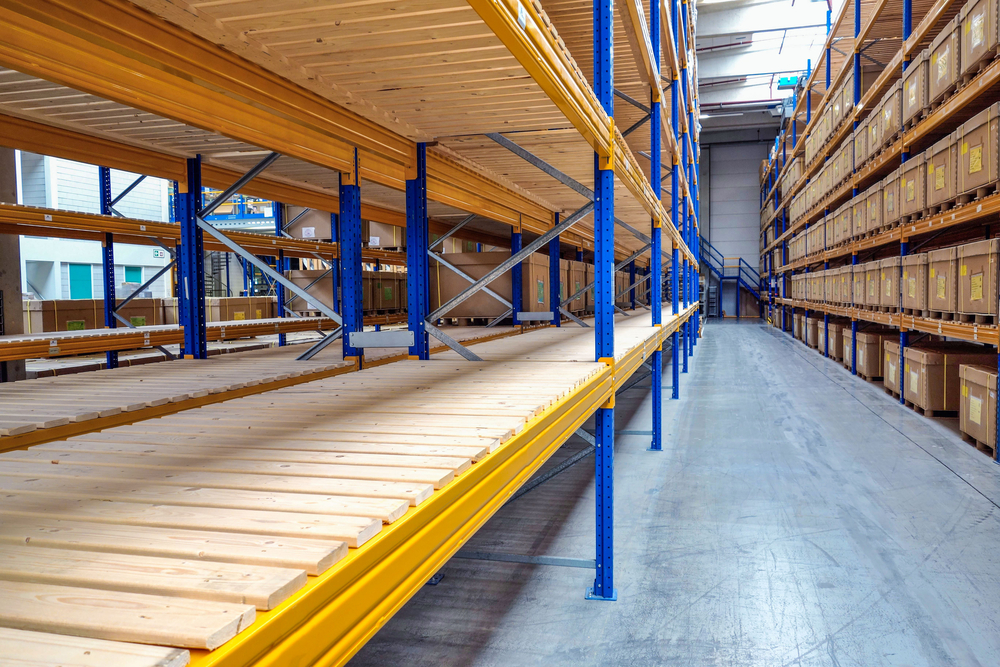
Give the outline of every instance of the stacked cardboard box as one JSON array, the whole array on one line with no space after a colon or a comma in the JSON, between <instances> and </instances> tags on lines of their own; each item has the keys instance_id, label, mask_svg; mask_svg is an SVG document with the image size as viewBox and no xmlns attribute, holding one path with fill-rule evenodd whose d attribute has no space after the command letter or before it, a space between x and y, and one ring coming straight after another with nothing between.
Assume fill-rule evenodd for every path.
<instances>
[{"instance_id":1,"label":"stacked cardboard box","mask_svg":"<svg viewBox=\"0 0 1000 667\"><path fill-rule=\"evenodd\" d=\"M985 365L963 364L959 369L961 382L959 412L959 424L961 432L977 442L996 451L996 435L995 431L997 368L995 364L990 366Z\"/></svg>"}]
</instances>

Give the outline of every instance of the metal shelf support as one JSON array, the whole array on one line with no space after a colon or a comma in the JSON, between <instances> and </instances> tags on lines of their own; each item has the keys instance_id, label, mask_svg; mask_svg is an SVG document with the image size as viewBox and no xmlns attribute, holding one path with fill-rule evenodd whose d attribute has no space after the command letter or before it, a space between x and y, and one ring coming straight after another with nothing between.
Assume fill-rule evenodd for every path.
<instances>
[{"instance_id":1,"label":"metal shelf support","mask_svg":"<svg viewBox=\"0 0 1000 667\"><path fill-rule=\"evenodd\" d=\"M647 276L652 278L649 284L649 303L654 327L662 325L662 230L660 225L653 219L652 228L650 265ZM652 374L651 378L652 392L652 437L649 449L655 451L662 451L662 343L652 353ZM651 116L654 120L650 125L650 174L660 175L661 171L661 100L651 91ZM650 0L650 40L658 72L661 66L660 21L659 0ZM656 187L655 191L657 199L662 201L662 187ZM631 282L635 284L634 261L630 265L632 275ZM632 289L632 307L635 308L635 290Z\"/></svg>"},{"instance_id":2,"label":"metal shelf support","mask_svg":"<svg viewBox=\"0 0 1000 667\"><path fill-rule=\"evenodd\" d=\"M105 233L102 250L102 263L104 324L106 328L117 328L117 321L115 317L116 303L115 279L114 270L114 242L112 233ZM101 166L99 170L100 206L102 215L113 215L113 204L111 192L111 173L110 168ZM107 368L117 368L119 364L119 353L115 351L106 351L106 362Z\"/></svg>"},{"instance_id":3,"label":"metal shelf support","mask_svg":"<svg viewBox=\"0 0 1000 667\"><path fill-rule=\"evenodd\" d=\"M425 360L429 359L430 348L426 321L429 313L429 263L428 258L429 240L427 206L427 176L426 143L418 143L416 149L415 172L406 180L407 293L408 327L414 336L414 345L410 347L409 355L414 358Z\"/></svg>"},{"instance_id":4,"label":"metal shelf support","mask_svg":"<svg viewBox=\"0 0 1000 667\"><path fill-rule=\"evenodd\" d=\"M560 310L562 306L561 298L562 290L562 284L560 248L560 241L559 236L556 236L549 241L549 286L550 292L549 296L550 304L550 308L553 313L553 317L551 324L556 327L561 327L561 315ZM559 213L556 211L554 222L558 227L559 221Z\"/></svg>"},{"instance_id":5,"label":"metal shelf support","mask_svg":"<svg viewBox=\"0 0 1000 667\"><path fill-rule=\"evenodd\" d=\"M275 201L272 202L274 214L275 228L275 236L281 237L284 231L285 225L285 208L282 203ZM285 302L286 304L285 287L279 281L275 285L277 317L286 318ZM283 276L288 269L287 261L284 257L284 251L279 248L277 257L276 270ZM280 333L278 336L278 342L279 346L285 346L287 342L286 334Z\"/></svg>"},{"instance_id":6,"label":"metal shelf support","mask_svg":"<svg viewBox=\"0 0 1000 667\"><path fill-rule=\"evenodd\" d=\"M520 324L518 315L523 311L523 267L521 262L517 262L511 269L512 291L512 319L515 326ZM513 256L520 252L522 248L522 235L521 231L511 231L511 255Z\"/></svg>"},{"instance_id":7,"label":"metal shelf support","mask_svg":"<svg viewBox=\"0 0 1000 667\"><path fill-rule=\"evenodd\" d=\"M203 233L198 224L198 217L202 202L201 157L187 159L187 175L186 192L179 193L177 198L180 204L181 243L178 255L180 267L180 284L179 311L181 323L184 328L184 341L183 354L185 358L207 359L207 336L206 332Z\"/></svg>"},{"instance_id":8,"label":"metal shelf support","mask_svg":"<svg viewBox=\"0 0 1000 667\"><path fill-rule=\"evenodd\" d=\"M341 260L342 303L343 333L343 355L345 359L355 357L360 359L364 351L350 345L350 333L363 331L362 300L362 262L361 211L358 151L355 147L352 170L340 173L340 205L341 241L339 245L339 252Z\"/></svg>"}]
</instances>

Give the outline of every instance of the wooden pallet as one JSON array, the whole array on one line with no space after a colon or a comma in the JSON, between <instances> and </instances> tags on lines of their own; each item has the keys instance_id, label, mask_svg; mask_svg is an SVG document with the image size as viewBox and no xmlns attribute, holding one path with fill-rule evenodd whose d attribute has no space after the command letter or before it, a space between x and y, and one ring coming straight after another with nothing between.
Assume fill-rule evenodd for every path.
<instances>
[{"instance_id":1,"label":"wooden pallet","mask_svg":"<svg viewBox=\"0 0 1000 667\"><path fill-rule=\"evenodd\" d=\"M958 412L953 410L930 410L921 407L908 400L904 400L905 405L914 411L926 417L939 418L952 418L958 416Z\"/></svg>"},{"instance_id":2,"label":"wooden pallet","mask_svg":"<svg viewBox=\"0 0 1000 667\"><path fill-rule=\"evenodd\" d=\"M975 447L980 451L988 455L991 459L996 459L996 451L994 447L979 440L966 433L962 432L961 435L963 440L967 443Z\"/></svg>"}]
</instances>

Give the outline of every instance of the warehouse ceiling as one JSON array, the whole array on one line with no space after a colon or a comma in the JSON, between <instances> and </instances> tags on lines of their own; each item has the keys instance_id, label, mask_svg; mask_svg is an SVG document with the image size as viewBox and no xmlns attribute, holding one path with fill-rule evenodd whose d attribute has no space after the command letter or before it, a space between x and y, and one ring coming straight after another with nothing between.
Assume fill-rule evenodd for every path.
<instances>
[{"instance_id":1,"label":"warehouse ceiling","mask_svg":"<svg viewBox=\"0 0 1000 667\"><path fill-rule=\"evenodd\" d=\"M827 11L831 10L834 19L844 0L817 1L803 0L698 0L696 49L698 53L699 95L701 106L702 144L724 141L741 141L773 138L781 122L780 107L783 98L791 96L793 91L778 88L779 78L804 73L811 59L821 52L827 33ZM843 45L841 50L852 50L852 46Z\"/></svg>"}]
</instances>

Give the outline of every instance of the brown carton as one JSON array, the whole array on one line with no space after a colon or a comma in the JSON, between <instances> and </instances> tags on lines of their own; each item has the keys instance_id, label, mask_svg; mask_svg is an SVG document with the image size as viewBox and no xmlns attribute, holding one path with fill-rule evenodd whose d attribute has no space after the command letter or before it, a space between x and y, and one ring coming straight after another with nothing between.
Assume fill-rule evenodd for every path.
<instances>
[{"instance_id":1,"label":"brown carton","mask_svg":"<svg viewBox=\"0 0 1000 667\"><path fill-rule=\"evenodd\" d=\"M915 315L921 315L923 311L928 310L928 292L927 287L928 257L926 253L902 256L902 268L903 272L902 287L902 307L911 311Z\"/></svg>"},{"instance_id":2,"label":"brown carton","mask_svg":"<svg viewBox=\"0 0 1000 667\"><path fill-rule=\"evenodd\" d=\"M929 102L934 103L942 99L955 88L961 74L961 34L959 28L961 24L957 16L947 23L931 44L930 49L928 73L929 79Z\"/></svg>"},{"instance_id":3,"label":"brown carton","mask_svg":"<svg viewBox=\"0 0 1000 667\"><path fill-rule=\"evenodd\" d=\"M881 182L879 182L869 188L864 194L865 202L865 233L870 234L878 233L882 228L883 210L883 187Z\"/></svg>"},{"instance_id":4,"label":"brown carton","mask_svg":"<svg viewBox=\"0 0 1000 667\"><path fill-rule=\"evenodd\" d=\"M853 281L852 294L852 304L856 307L863 307L866 302L867 289L866 282L866 267L864 264L852 265L852 277Z\"/></svg>"},{"instance_id":5,"label":"brown carton","mask_svg":"<svg viewBox=\"0 0 1000 667\"><path fill-rule=\"evenodd\" d=\"M928 49L924 49L918 56L914 57L903 74L902 84L903 88L902 103L902 120L904 124L921 119L929 104L928 95L928 66L929 54Z\"/></svg>"},{"instance_id":6,"label":"brown carton","mask_svg":"<svg viewBox=\"0 0 1000 667\"><path fill-rule=\"evenodd\" d=\"M960 387L959 366L963 364L995 364L997 358L995 352L983 346L952 342L938 342L910 346L905 349L904 383L904 398L926 411L957 411L960 400Z\"/></svg>"},{"instance_id":7,"label":"brown carton","mask_svg":"<svg viewBox=\"0 0 1000 667\"><path fill-rule=\"evenodd\" d=\"M900 192L899 188L900 170L898 167L882 181L883 197L882 227L893 227L899 221L900 215Z\"/></svg>"},{"instance_id":8,"label":"brown carton","mask_svg":"<svg viewBox=\"0 0 1000 667\"><path fill-rule=\"evenodd\" d=\"M566 285L566 292L564 296L567 299L577 293L587 285L586 278L586 268L583 262L575 260L567 260L567 271L564 281ZM584 312L586 305L586 295L583 295L564 305L566 309L573 313L579 313Z\"/></svg>"},{"instance_id":9,"label":"brown carton","mask_svg":"<svg viewBox=\"0 0 1000 667\"><path fill-rule=\"evenodd\" d=\"M912 157L900 167L899 191L900 195L900 215L920 218L926 206L925 166L925 153Z\"/></svg>"},{"instance_id":10,"label":"brown carton","mask_svg":"<svg viewBox=\"0 0 1000 667\"><path fill-rule=\"evenodd\" d=\"M957 156L955 134L953 133L943 138L925 152L926 162L926 206L939 206L944 203L953 201L957 193Z\"/></svg>"},{"instance_id":11,"label":"brown carton","mask_svg":"<svg viewBox=\"0 0 1000 667\"><path fill-rule=\"evenodd\" d=\"M852 219L852 226L851 239L857 239L861 238L865 235L867 227L867 195L863 194L856 197L851 201Z\"/></svg>"},{"instance_id":12,"label":"brown carton","mask_svg":"<svg viewBox=\"0 0 1000 667\"><path fill-rule=\"evenodd\" d=\"M839 302L842 304L851 304L853 301L852 295L853 281L853 270L852 266L848 265L840 268L840 298Z\"/></svg>"},{"instance_id":13,"label":"brown carton","mask_svg":"<svg viewBox=\"0 0 1000 667\"><path fill-rule=\"evenodd\" d=\"M535 253L522 262L522 279L523 311L548 311L548 256ZM430 268L431 310L434 310L467 288L470 283L457 274L432 261ZM506 251L476 253L453 253L447 259L474 279L479 279L510 256ZM504 313L508 307L484 292L479 292L443 316L451 318L495 318ZM511 275L509 271L489 284L490 289L509 301L512 297ZM539 282L541 282L542 303L538 304Z\"/></svg>"},{"instance_id":14,"label":"brown carton","mask_svg":"<svg viewBox=\"0 0 1000 667\"><path fill-rule=\"evenodd\" d=\"M1000 239L994 238L964 245L957 247L958 275L958 312L968 314L996 315L998 302L997 279L998 253L1000 253Z\"/></svg>"},{"instance_id":15,"label":"brown carton","mask_svg":"<svg viewBox=\"0 0 1000 667\"><path fill-rule=\"evenodd\" d=\"M998 41L997 0L970 0L960 11L959 16L961 39L961 74L977 74L981 62L992 59L996 52Z\"/></svg>"},{"instance_id":16,"label":"brown carton","mask_svg":"<svg viewBox=\"0 0 1000 667\"><path fill-rule=\"evenodd\" d=\"M817 336L817 351L822 354L828 351L830 358L840 360L842 356L843 350L841 339L841 332L844 325L839 322L831 321L826 326L822 320L818 323ZM826 345L826 331L829 330L829 346Z\"/></svg>"},{"instance_id":17,"label":"brown carton","mask_svg":"<svg viewBox=\"0 0 1000 667\"><path fill-rule=\"evenodd\" d=\"M879 144L880 148L889 144L902 130L902 81L897 81L889 90L883 98L880 104L881 115L879 125Z\"/></svg>"},{"instance_id":18,"label":"brown carton","mask_svg":"<svg viewBox=\"0 0 1000 667\"><path fill-rule=\"evenodd\" d=\"M41 311L41 331L47 332L88 330L105 328L103 299L78 299L76 300L48 300L39 302ZM137 327L159 325L164 324L164 311L162 299L144 298L136 298L118 310L119 315ZM38 317L34 316L32 326L38 323ZM117 327L125 327L120 321Z\"/></svg>"},{"instance_id":19,"label":"brown carton","mask_svg":"<svg viewBox=\"0 0 1000 667\"><path fill-rule=\"evenodd\" d=\"M813 317L808 317L806 323L806 342L809 347L816 348L818 343L817 330L820 320Z\"/></svg>"},{"instance_id":20,"label":"brown carton","mask_svg":"<svg viewBox=\"0 0 1000 667\"><path fill-rule=\"evenodd\" d=\"M881 303L881 270L878 261L871 261L863 265L865 268L865 298L864 305L870 307L878 307Z\"/></svg>"},{"instance_id":21,"label":"brown carton","mask_svg":"<svg viewBox=\"0 0 1000 667\"><path fill-rule=\"evenodd\" d=\"M899 358L899 344L898 340L892 340L887 338L883 340L883 350L882 377L885 388L899 394L899 375L900 371Z\"/></svg>"},{"instance_id":22,"label":"brown carton","mask_svg":"<svg viewBox=\"0 0 1000 667\"><path fill-rule=\"evenodd\" d=\"M971 195L980 198L990 193L995 189L998 178L998 124L998 111L1000 103L991 105L962 124L954 133L957 152L957 182L956 191L958 195Z\"/></svg>"},{"instance_id":23,"label":"brown carton","mask_svg":"<svg viewBox=\"0 0 1000 667\"><path fill-rule=\"evenodd\" d=\"M867 146L868 134L868 126L872 115L863 120L853 132L854 154L857 165L860 166L867 160L868 154Z\"/></svg>"},{"instance_id":24,"label":"brown carton","mask_svg":"<svg viewBox=\"0 0 1000 667\"><path fill-rule=\"evenodd\" d=\"M996 366L964 364L959 367L961 384L960 391L959 424L961 432L980 443L995 450L996 436L995 432L997 371Z\"/></svg>"},{"instance_id":25,"label":"brown carton","mask_svg":"<svg viewBox=\"0 0 1000 667\"><path fill-rule=\"evenodd\" d=\"M398 281L395 272L385 271L376 271L371 277L372 281L371 286L371 297L374 308L381 311L398 311L401 307L401 301L399 293Z\"/></svg>"},{"instance_id":26,"label":"brown carton","mask_svg":"<svg viewBox=\"0 0 1000 667\"><path fill-rule=\"evenodd\" d=\"M44 332L42 310L43 312L43 301L39 300L22 300L23 312L23 334L30 334Z\"/></svg>"},{"instance_id":27,"label":"brown carton","mask_svg":"<svg viewBox=\"0 0 1000 667\"><path fill-rule=\"evenodd\" d=\"M327 306L333 306L333 278L323 270L292 270L285 275L297 286L307 291L310 295L315 297L317 303L321 303ZM315 310L315 303L310 304L299 298L293 298L289 294L285 300L292 311L300 311Z\"/></svg>"},{"instance_id":28,"label":"brown carton","mask_svg":"<svg viewBox=\"0 0 1000 667\"><path fill-rule=\"evenodd\" d=\"M900 268L900 257L896 256L883 259L878 262L880 274L880 306L896 310L900 304L900 292L899 288Z\"/></svg>"},{"instance_id":29,"label":"brown carton","mask_svg":"<svg viewBox=\"0 0 1000 667\"><path fill-rule=\"evenodd\" d=\"M898 336L892 333L877 331L859 331L857 335L857 372L868 380L882 379L883 375L883 342L894 339L898 340ZM849 337L845 348L849 356L850 353L850 342Z\"/></svg>"},{"instance_id":30,"label":"brown carton","mask_svg":"<svg viewBox=\"0 0 1000 667\"><path fill-rule=\"evenodd\" d=\"M957 250L954 246L928 252L928 310L939 313L956 313L958 306L957 297L958 293L957 282Z\"/></svg>"}]
</instances>

